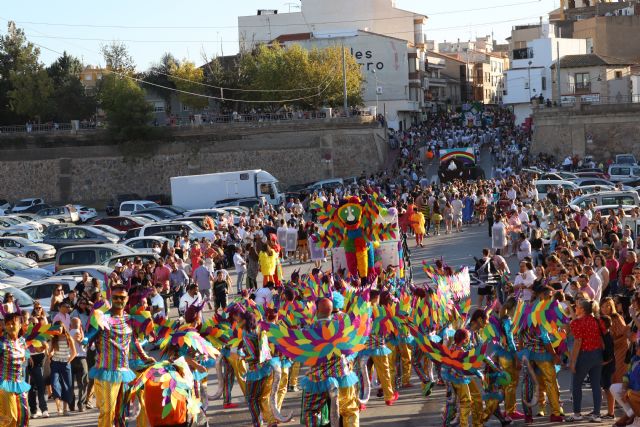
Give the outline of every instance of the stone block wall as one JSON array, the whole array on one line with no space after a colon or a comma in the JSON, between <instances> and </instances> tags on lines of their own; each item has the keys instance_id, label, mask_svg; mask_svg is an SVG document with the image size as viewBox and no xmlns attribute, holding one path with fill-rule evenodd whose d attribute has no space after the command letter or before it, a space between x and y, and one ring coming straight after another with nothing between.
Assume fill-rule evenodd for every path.
<instances>
[{"instance_id":1,"label":"stone block wall","mask_svg":"<svg viewBox=\"0 0 640 427\"><path fill-rule=\"evenodd\" d=\"M61 143L4 147L0 146L0 174L2 181L0 196L13 201L25 197L44 197L48 203L86 203L101 206L118 194L135 192L143 196L150 194L170 194L169 177L249 169L265 169L285 184L304 183L334 177L347 177L380 170L386 162L388 146L384 129L373 125L348 127L300 127L291 132L280 129L254 129L227 134L202 132L190 132L182 137L178 134L168 141L132 142L117 144L96 141L74 144L72 140Z\"/></svg>"},{"instance_id":2,"label":"stone block wall","mask_svg":"<svg viewBox=\"0 0 640 427\"><path fill-rule=\"evenodd\" d=\"M631 153L640 159L640 104L582 105L572 107L554 108L545 108L534 111L534 129L532 147L532 153L548 153L560 158L576 154L580 157L591 155L599 162L605 162L609 159L614 158L616 154Z\"/></svg>"}]
</instances>

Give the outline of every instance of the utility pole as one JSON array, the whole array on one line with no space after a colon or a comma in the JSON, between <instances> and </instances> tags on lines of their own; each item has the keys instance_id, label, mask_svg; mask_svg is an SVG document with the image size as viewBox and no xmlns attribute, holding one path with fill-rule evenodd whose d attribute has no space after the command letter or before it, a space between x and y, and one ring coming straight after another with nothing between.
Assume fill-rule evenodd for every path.
<instances>
[{"instance_id":1,"label":"utility pole","mask_svg":"<svg viewBox=\"0 0 640 427\"><path fill-rule=\"evenodd\" d=\"M557 82L558 102L558 107L562 106L561 105L561 85L560 54L559 41L557 41Z\"/></svg>"},{"instance_id":2,"label":"utility pole","mask_svg":"<svg viewBox=\"0 0 640 427\"><path fill-rule=\"evenodd\" d=\"M343 106L345 113L345 117L349 117L348 103L347 92L347 83L346 60L346 55L345 50L344 43L342 43L342 57L343 79Z\"/></svg>"}]
</instances>

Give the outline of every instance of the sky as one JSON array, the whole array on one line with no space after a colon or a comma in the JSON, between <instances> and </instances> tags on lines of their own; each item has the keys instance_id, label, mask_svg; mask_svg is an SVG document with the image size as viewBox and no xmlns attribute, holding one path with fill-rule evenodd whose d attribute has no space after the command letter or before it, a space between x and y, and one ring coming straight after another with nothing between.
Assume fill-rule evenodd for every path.
<instances>
[{"instance_id":1,"label":"sky","mask_svg":"<svg viewBox=\"0 0 640 427\"><path fill-rule=\"evenodd\" d=\"M167 51L179 59L188 59L201 66L203 58L238 53L237 16L255 15L257 9L278 9L280 13L298 10L299 0L238 0L230 2L221 0L195 0L180 2L164 0L147 1L135 0L113 0L97 3L75 0L50 1L36 0L21 2L10 0L0 0L0 34L5 34L8 20L12 20L25 31L28 39L41 48L41 61L48 65L65 51L80 58L86 64L103 65L99 45L115 40L124 42L135 60L138 71L146 70ZM488 0L482 3L475 0L459 0L455 2L439 0L396 0L396 7L429 16L427 27L428 38L439 42L471 39L493 33L499 43L509 36L512 25L537 23L541 15L545 21L548 12L558 7L558 0Z\"/></svg>"}]
</instances>

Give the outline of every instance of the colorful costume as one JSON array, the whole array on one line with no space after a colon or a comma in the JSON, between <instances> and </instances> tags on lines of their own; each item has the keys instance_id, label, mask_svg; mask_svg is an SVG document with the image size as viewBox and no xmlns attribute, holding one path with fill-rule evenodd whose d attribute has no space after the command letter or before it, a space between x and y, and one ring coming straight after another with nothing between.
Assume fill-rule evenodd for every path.
<instances>
[{"instance_id":1,"label":"colorful costume","mask_svg":"<svg viewBox=\"0 0 640 427\"><path fill-rule=\"evenodd\" d=\"M95 340L97 355L96 363L89 373L90 378L94 378L94 386L96 397L96 404L100 410L98 421L98 427L112 427L114 422L119 425L124 423L120 409L126 385L137 377L129 367L130 349L135 353L135 358L148 359L147 355L134 335L133 330L128 322L128 315L112 316L108 313L97 315L101 311L95 311L91 321L92 331L88 333L89 340Z\"/></svg>"},{"instance_id":2,"label":"colorful costume","mask_svg":"<svg viewBox=\"0 0 640 427\"><path fill-rule=\"evenodd\" d=\"M317 211L319 221L325 230L319 237L324 248L340 247L344 248L349 273L354 277L367 278L374 263L374 251L373 242L387 240L395 237L392 228L389 224L383 224L377 221L384 218L388 219L389 212L378 202L378 195L374 194L362 201L357 197L352 197L336 206L328 203L318 204L313 206Z\"/></svg>"},{"instance_id":3,"label":"colorful costume","mask_svg":"<svg viewBox=\"0 0 640 427\"><path fill-rule=\"evenodd\" d=\"M261 416L269 426L276 424L276 421L272 413L269 403L269 397L273 380L272 371L272 367L270 361L270 355L265 354L265 346L259 333L245 331L242 336L242 344L245 354L245 358L248 368L246 376L246 399L249 409L254 427L261 427Z\"/></svg>"},{"instance_id":4,"label":"colorful costume","mask_svg":"<svg viewBox=\"0 0 640 427\"><path fill-rule=\"evenodd\" d=\"M24 381L23 372L23 366L28 356L27 344L24 338L10 339L7 335L0 337L0 425L8 427L26 427L29 423L29 410L27 402L27 393L30 388L29 384Z\"/></svg>"}]
</instances>

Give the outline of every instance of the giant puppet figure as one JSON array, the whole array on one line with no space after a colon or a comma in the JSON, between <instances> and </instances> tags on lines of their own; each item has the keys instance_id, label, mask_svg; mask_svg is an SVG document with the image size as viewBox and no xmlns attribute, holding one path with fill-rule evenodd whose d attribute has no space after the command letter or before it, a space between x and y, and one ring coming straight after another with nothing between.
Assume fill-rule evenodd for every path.
<instances>
[{"instance_id":1,"label":"giant puppet figure","mask_svg":"<svg viewBox=\"0 0 640 427\"><path fill-rule=\"evenodd\" d=\"M327 202L316 203L313 208L317 210L318 219L324 231L320 233L319 239L323 247L328 248L342 247L345 252L348 271L354 277L367 278L374 264L374 242L395 239L395 224L391 224L396 217L394 208L388 210L379 202L378 195L374 193L363 198L353 196L343 200L340 204L334 205Z\"/></svg>"}]
</instances>

